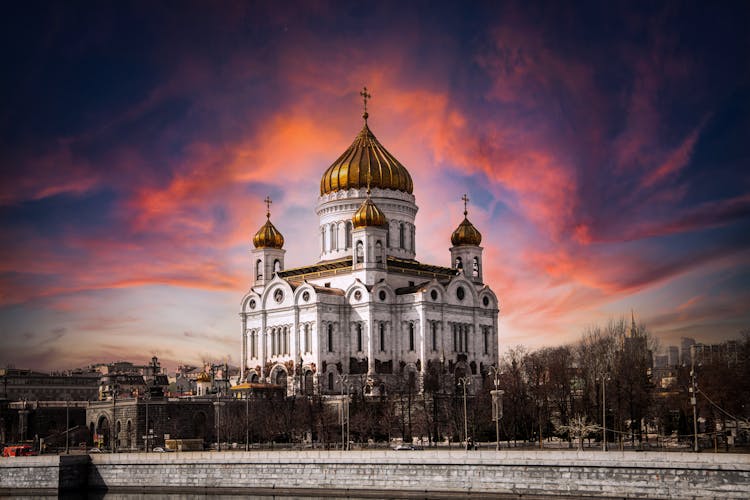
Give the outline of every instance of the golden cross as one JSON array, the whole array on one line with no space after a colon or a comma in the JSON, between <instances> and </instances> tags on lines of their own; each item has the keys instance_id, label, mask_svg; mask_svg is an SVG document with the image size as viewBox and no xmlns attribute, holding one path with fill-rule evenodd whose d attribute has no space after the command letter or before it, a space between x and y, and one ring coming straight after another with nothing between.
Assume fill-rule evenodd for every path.
<instances>
[{"instance_id":1,"label":"golden cross","mask_svg":"<svg viewBox=\"0 0 750 500\"><path fill-rule=\"evenodd\" d=\"M270 196L267 196L263 201L266 203L267 207L267 218L270 218L270 206L272 203L272 199L271 201Z\"/></svg>"},{"instance_id":2,"label":"golden cross","mask_svg":"<svg viewBox=\"0 0 750 500\"><path fill-rule=\"evenodd\" d=\"M361 95L363 99L364 108L363 117L365 121L366 122L369 116L368 112L367 111L367 100L371 98L371 94L368 93L367 89L366 85L360 93L360 97Z\"/></svg>"},{"instance_id":3,"label":"golden cross","mask_svg":"<svg viewBox=\"0 0 750 500\"><path fill-rule=\"evenodd\" d=\"M466 217L467 213L467 203L470 201L467 195L465 194L464 194L461 199L464 201L464 214Z\"/></svg>"}]
</instances>

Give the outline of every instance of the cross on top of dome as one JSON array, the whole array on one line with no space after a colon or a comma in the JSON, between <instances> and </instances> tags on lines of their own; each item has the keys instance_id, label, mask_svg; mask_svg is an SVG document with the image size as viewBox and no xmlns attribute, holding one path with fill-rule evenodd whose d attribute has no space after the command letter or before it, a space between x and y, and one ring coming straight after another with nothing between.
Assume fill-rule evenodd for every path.
<instances>
[{"instance_id":1,"label":"cross on top of dome","mask_svg":"<svg viewBox=\"0 0 750 500\"><path fill-rule=\"evenodd\" d=\"M367 100L372 98L371 94L368 93L367 88L368 87L364 86L362 91L359 93L361 97L362 95L363 101L363 115L362 115L365 122L366 123L369 116L367 109Z\"/></svg>"}]
</instances>

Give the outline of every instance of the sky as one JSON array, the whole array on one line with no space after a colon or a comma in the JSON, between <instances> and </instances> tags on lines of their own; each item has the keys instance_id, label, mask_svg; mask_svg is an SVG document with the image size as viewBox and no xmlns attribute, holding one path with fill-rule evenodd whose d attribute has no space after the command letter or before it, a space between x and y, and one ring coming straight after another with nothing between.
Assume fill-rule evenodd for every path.
<instances>
[{"instance_id":1,"label":"sky","mask_svg":"<svg viewBox=\"0 0 750 500\"><path fill-rule=\"evenodd\" d=\"M210 360L240 361L240 300L251 284L251 237L265 221L264 196L273 198L271 219L284 236L287 268L314 263L318 258L316 206L321 175L351 143L362 126L360 90L365 84L371 93L369 128L412 174L417 205L417 259L426 263L450 266L450 234L462 219L462 194L470 196L469 218L483 234L485 280L500 297L500 351L521 344L531 349L578 341L584 328L632 313L668 346L686 335L707 343L735 337L750 324L750 8L746 2L230 2L16 2L5 6L0 32L3 50L0 104L0 366L53 370L124 359L141 362L156 354L168 368Z\"/></svg>"}]
</instances>

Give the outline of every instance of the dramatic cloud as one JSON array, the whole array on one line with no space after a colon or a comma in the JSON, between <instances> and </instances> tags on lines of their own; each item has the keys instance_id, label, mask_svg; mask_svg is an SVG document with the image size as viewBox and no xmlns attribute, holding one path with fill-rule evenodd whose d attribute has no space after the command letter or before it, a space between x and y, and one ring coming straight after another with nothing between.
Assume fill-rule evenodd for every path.
<instances>
[{"instance_id":1,"label":"dramatic cloud","mask_svg":"<svg viewBox=\"0 0 750 500\"><path fill-rule=\"evenodd\" d=\"M361 125L360 87L371 88L370 126L386 148L405 164L413 176L418 205L417 250L420 261L448 265L450 234L462 218L461 193L470 194L469 218L483 233L486 279L501 299L501 348L521 343L532 347L574 341L585 326L635 309L643 321L669 341L686 334L709 340L732 335L750 323L747 301L750 264L750 178L747 173L748 91L748 34L734 5L719 5L709 13L692 6L448 5L425 8L379 4L362 9L326 3L274 6L229 3L218 6L188 2L177 12L166 6L100 6L81 12L61 5L40 13L19 7L6 18L12 55L6 63L0 133L0 362L51 369L125 357L144 361L156 352L170 363L226 358L239 343L237 309L250 277L248 253L251 237L266 218L262 198L272 195L272 220L286 237L287 267L316 262L317 218L314 213L321 174L353 140Z\"/></svg>"}]
</instances>

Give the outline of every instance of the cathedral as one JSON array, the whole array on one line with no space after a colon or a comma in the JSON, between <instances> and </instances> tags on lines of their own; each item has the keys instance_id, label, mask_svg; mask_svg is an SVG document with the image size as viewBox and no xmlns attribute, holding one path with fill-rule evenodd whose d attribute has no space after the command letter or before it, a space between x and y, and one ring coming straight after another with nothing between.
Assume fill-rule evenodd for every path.
<instances>
[{"instance_id":1,"label":"cathedral","mask_svg":"<svg viewBox=\"0 0 750 500\"><path fill-rule=\"evenodd\" d=\"M416 260L416 216L418 209L409 172L375 137L368 125L366 88L361 94L365 102L364 125L348 149L322 175L316 213L319 219L318 260L314 264L290 269L284 268L284 237L270 220L270 199L266 198L268 219L253 237L252 264L252 286L241 301L242 345L242 381L269 383L285 387L287 394L339 394L351 390L374 396L385 395L399 386L422 391L429 371L456 382L482 379L498 361L498 298L483 280L481 234L467 218L468 197L464 196L464 217L450 237L449 266L425 264Z\"/></svg>"}]
</instances>

